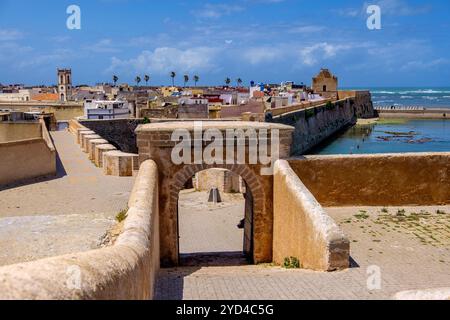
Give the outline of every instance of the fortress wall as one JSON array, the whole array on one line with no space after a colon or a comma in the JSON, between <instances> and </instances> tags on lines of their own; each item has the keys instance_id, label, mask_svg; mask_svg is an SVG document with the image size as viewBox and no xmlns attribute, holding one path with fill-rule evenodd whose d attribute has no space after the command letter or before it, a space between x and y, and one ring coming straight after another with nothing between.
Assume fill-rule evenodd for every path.
<instances>
[{"instance_id":1,"label":"fortress wall","mask_svg":"<svg viewBox=\"0 0 450 320\"><path fill-rule=\"evenodd\" d=\"M325 206L352 206L356 205L371 206L431 205L445 205L450 204L450 153L407 153L405 154L390 154L330 156L307 156L303 159L297 159L289 160L291 167L320 203Z\"/></svg>"},{"instance_id":2,"label":"fortress wall","mask_svg":"<svg viewBox=\"0 0 450 320\"><path fill-rule=\"evenodd\" d=\"M118 149L126 153L130 153L137 154L138 152L135 130L139 124L143 123L143 119L119 119L115 120L80 120L79 123L84 126L100 135L103 139L107 140Z\"/></svg>"},{"instance_id":3,"label":"fortress wall","mask_svg":"<svg viewBox=\"0 0 450 320\"><path fill-rule=\"evenodd\" d=\"M348 240L339 227L325 211L301 181L292 169L287 161L280 160L275 163L274 188L274 204L273 259L275 263L283 265L285 258L294 257L298 259L302 268L323 271L330 271L348 268L350 245Z\"/></svg>"},{"instance_id":4,"label":"fortress wall","mask_svg":"<svg viewBox=\"0 0 450 320\"><path fill-rule=\"evenodd\" d=\"M36 136L32 138L0 143L0 185L4 185L38 177L53 176L56 174L56 151L45 125L44 121L40 119L40 123L28 124L12 124L7 126L11 131L23 137L30 136Z\"/></svg>"},{"instance_id":5,"label":"fortress wall","mask_svg":"<svg viewBox=\"0 0 450 320\"><path fill-rule=\"evenodd\" d=\"M337 132L348 126L356 123L357 118L370 118L375 116L371 96L369 91L339 91L340 96L340 100L333 102L333 107L327 107L327 101L321 104L312 108L295 111L273 117L272 122L290 125L295 127L292 151L292 155L299 155L303 154Z\"/></svg>"},{"instance_id":6,"label":"fortress wall","mask_svg":"<svg viewBox=\"0 0 450 320\"><path fill-rule=\"evenodd\" d=\"M129 200L128 216L125 222L123 231L114 245L92 251L68 255L8 266L0 268L0 299L35 300L62 300L83 299L106 300L153 299L155 277L159 269L159 218L158 195L158 176L156 164L152 161L146 161L142 165Z\"/></svg>"},{"instance_id":7,"label":"fortress wall","mask_svg":"<svg viewBox=\"0 0 450 320\"><path fill-rule=\"evenodd\" d=\"M297 111L278 116L273 118L273 122L294 126L295 130L293 136L292 154L297 155L301 155L343 128L356 123L355 110L351 104L351 100L341 100L336 103L332 109L327 109L326 105L316 107L304 110Z\"/></svg>"},{"instance_id":8,"label":"fortress wall","mask_svg":"<svg viewBox=\"0 0 450 320\"><path fill-rule=\"evenodd\" d=\"M12 123L0 122L0 143L7 142L17 141L22 140L40 138L41 136L41 128L39 123L35 122L26 123L14 122Z\"/></svg>"}]
</instances>

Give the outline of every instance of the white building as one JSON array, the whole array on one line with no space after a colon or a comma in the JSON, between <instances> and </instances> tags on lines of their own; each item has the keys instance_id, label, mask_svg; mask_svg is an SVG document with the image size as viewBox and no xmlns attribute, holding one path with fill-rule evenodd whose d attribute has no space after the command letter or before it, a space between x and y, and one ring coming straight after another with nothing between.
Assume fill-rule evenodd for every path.
<instances>
[{"instance_id":1,"label":"white building","mask_svg":"<svg viewBox=\"0 0 450 320\"><path fill-rule=\"evenodd\" d=\"M178 103L181 105L199 105L208 104L208 99L204 98L196 97L183 97L178 99Z\"/></svg>"},{"instance_id":2,"label":"white building","mask_svg":"<svg viewBox=\"0 0 450 320\"><path fill-rule=\"evenodd\" d=\"M125 101L120 101L118 100L114 101L92 100L86 100L84 103L84 115L86 119L126 119L130 117L131 111L130 113L129 103Z\"/></svg>"},{"instance_id":3,"label":"white building","mask_svg":"<svg viewBox=\"0 0 450 320\"><path fill-rule=\"evenodd\" d=\"M0 101L3 102L23 102L30 101L30 90L26 89L22 89L17 92L13 93L0 93Z\"/></svg>"}]
</instances>

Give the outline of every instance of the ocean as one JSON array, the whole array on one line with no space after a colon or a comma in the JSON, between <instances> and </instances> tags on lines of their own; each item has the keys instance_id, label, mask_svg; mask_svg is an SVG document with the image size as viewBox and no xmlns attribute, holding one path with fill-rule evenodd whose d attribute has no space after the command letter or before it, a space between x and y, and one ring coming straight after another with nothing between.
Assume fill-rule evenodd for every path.
<instances>
[{"instance_id":1,"label":"ocean","mask_svg":"<svg viewBox=\"0 0 450 320\"><path fill-rule=\"evenodd\" d=\"M309 152L309 154L319 154L323 155L338 154L363 154L386 153L421 152L450 152L450 120L436 120L393 119L382 119L376 123L363 125L356 125L334 136Z\"/></svg>"},{"instance_id":2,"label":"ocean","mask_svg":"<svg viewBox=\"0 0 450 320\"><path fill-rule=\"evenodd\" d=\"M386 88L377 87L375 88L368 88L371 92L374 106L399 106L407 107L412 106L430 108L450 108L450 87L420 87L422 88L414 87L384 87Z\"/></svg>"}]
</instances>

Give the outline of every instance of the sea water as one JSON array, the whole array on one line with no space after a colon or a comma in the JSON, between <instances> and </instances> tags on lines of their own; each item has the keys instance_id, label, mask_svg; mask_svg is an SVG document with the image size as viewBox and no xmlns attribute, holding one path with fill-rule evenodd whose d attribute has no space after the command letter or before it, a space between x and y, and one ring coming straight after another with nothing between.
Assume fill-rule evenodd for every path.
<instances>
[{"instance_id":1,"label":"sea water","mask_svg":"<svg viewBox=\"0 0 450 320\"><path fill-rule=\"evenodd\" d=\"M370 90L374 106L411 106L431 108L450 108L450 87L383 87L377 87L373 88L366 88L366 90ZM351 88L360 90L363 88Z\"/></svg>"},{"instance_id":2,"label":"sea water","mask_svg":"<svg viewBox=\"0 0 450 320\"><path fill-rule=\"evenodd\" d=\"M450 120L413 120L403 119L399 120L381 119L380 121L372 124L354 126L337 134L309 152L309 154L319 154L323 155L338 154L363 154L386 153L423 152L450 152Z\"/></svg>"}]
</instances>

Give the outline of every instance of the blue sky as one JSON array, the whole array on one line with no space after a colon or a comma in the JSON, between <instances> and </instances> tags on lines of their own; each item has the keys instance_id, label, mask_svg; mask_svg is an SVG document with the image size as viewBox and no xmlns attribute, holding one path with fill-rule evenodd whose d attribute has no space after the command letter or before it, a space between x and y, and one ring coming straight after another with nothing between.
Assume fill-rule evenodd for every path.
<instances>
[{"instance_id":1,"label":"blue sky","mask_svg":"<svg viewBox=\"0 0 450 320\"><path fill-rule=\"evenodd\" d=\"M117 74L122 82L132 82L136 75L150 74L152 85L170 84L169 71L177 71L179 85L183 74L200 75L200 84L220 84L227 77L234 79L240 77L248 84L251 80L276 83L287 80L310 83L313 75L322 67L328 67L339 77L341 86L450 86L450 2L446 0L419 1L413 0L322 1L300 0L209 0L160 1L130 0L46 0L34 1L0 0L0 83L51 84L56 82L56 67L72 67L75 84L111 81L112 75ZM369 31L366 26L367 14L365 8L370 4L380 5L382 12L382 30ZM67 6L75 4L81 7L81 30L67 30Z\"/></svg>"}]
</instances>

